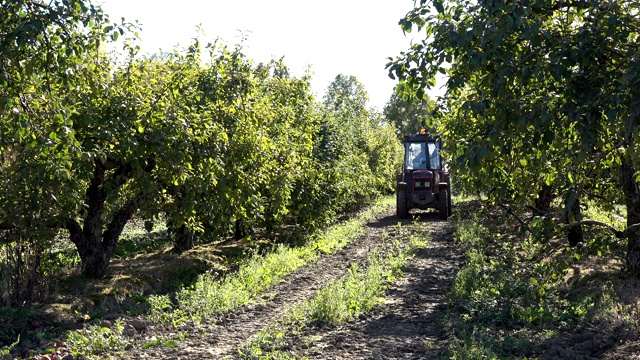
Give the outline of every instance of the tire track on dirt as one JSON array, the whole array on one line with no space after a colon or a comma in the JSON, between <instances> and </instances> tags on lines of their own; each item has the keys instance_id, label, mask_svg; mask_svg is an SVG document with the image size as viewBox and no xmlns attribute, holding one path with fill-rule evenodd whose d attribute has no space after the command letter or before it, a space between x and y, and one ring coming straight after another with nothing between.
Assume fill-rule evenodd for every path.
<instances>
[{"instance_id":1,"label":"tire track on dirt","mask_svg":"<svg viewBox=\"0 0 640 360\"><path fill-rule=\"evenodd\" d=\"M385 304L367 314L363 314L358 321L340 326L307 327L297 338L287 340L290 347L286 352L299 358L322 359L429 359L438 358L446 347L446 336L440 322L441 316L446 309L445 296L450 290L453 279L463 260L463 254L452 242L453 225L447 221L438 221L433 213L420 214L420 221L428 222L431 238L426 247L420 250L404 269L404 276L389 288L385 297ZM405 221L403 226L412 227L409 221Z\"/></svg>"},{"instance_id":2,"label":"tire track on dirt","mask_svg":"<svg viewBox=\"0 0 640 360\"><path fill-rule=\"evenodd\" d=\"M283 282L273 287L251 305L246 306L237 311L218 317L216 321L201 327L183 326L175 332L188 332L191 336L179 343L178 347L168 348L133 349L124 357L131 358L199 359L204 358L211 359L232 358L237 356L237 350L251 336L255 334L280 315L289 307L305 299L310 298L321 288L330 281L342 277L353 263L364 263L371 251L379 245L386 228L395 225L398 221L391 206L364 226L362 235L334 254L322 255L315 261L285 277ZM162 330L158 327L150 326L147 330L148 335L155 333L170 333L170 330Z\"/></svg>"}]
</instances>

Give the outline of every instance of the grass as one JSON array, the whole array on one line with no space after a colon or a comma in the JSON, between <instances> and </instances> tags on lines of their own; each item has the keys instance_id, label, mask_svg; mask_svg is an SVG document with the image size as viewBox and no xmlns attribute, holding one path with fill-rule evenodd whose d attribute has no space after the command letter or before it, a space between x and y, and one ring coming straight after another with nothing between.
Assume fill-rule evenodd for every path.
<instances>
[{"instance_id":1,"label":"grass","mask_svg":"<svg viewBox=\"0 0 640 360\"><path fill-rule=\"evenodd\" d=\"M88 314L97 325L105 315L121 317L148 315L152 319L170 322L176 326L186 320L201 321L209 316L229 311L248 303L262 291L281 281L286 274L313 261L321 254L335 252L360 235L364 224L392 204L394 198L388 197L380 200L355 218L327 229L308 239L305 246L289 248L283 245L274 245L266 249L263 243L255 244L232 242L204 244L184 253L171 252L171 242L161 224L154 227L151 232L145 230L142 221L128 223L117 247L107 277L98 281L82 278L77 270L79 259L71 243L63 239L65 234L60 233L46 253L44 259L51 281L47 281L41 308L0 308L0 349L4 352L10 351L15 354L31 350L30 354L54 351L68 351L66 345L61 343L77 320L74 313ZM77 351L89 354L102 345L92 343L102 339L89 337L86 331L81 337L70 335L69 340L79 346L84 343L86 349ZM154 345L166 345L178 339L165 339ZM103 337L115 337L114 332L110 335L103 333ZM19 335L20 343L12 346ZM60 344L55 350L50 343ZM32 323L42 324L35 329ZM88 329L93 335L97 329ZM257 247L262 250L245 250ZM176 291L178 294L162 295Z\"/></svg>"},{"instance_id":2,"label":"grass","mask_svg":"<svg viewBox=\"0 0 640 360\"><path fill-rule=\"evenodd\" d=\"M241 357L251 359L288 359L292 357L283 350L286 346L286 336L299 334L303 329L311 324L339 324L355 320L360 315L384 303L383 295L389 284L395 281L396 277L400 275L402 267L412 256L417 249L425 246L426 233L422 231L409 237L405 241L393 240L383 237L381 243L386 245L386 248L378 248L372 251L366 262L366 267L354 263L342 278L332 281L319 290L312 299L303 301L288 309L282 317L276 323L267 326L245 344L239 352Z\"/></svg>"},{"instance_id":3,"label":"grass","mask_svg":"<svg viewBox=\"0 0 640 360\"><path fill-rule=\"evenodd\" d=\"M283 280L284 276L313 261L321 254L328 254L339 250L361 234L363 225L391 205L394 201L392 197L385 197L368 209L347 222L330 227L305 245L299 247L277 246L272 251L262 254L255 252L240 264L238 271L224 276L211 272L200 275L194 285L177 291L175 307L169 300L167 295L150 296L149 301L150 305L149 318L158 321L170 321L177 324L188 319L199 323L210 317L231 311L247 304L259 294L273 285Z\"/></svg>"},{"instance_id":4,"label":"grass","mask_svg":"<svg viewBox=\"0 0 640 360\"><path fill-rule=\"evenodd\" d=\"M605 232L593 231L585 233L585 243L575 248L568 247L564 236L551 234L538 240L530 234L519 231L517 222L483 206L479 201L459 204L454 218L456 227L454 239L465 251L465 265L457 274L448 298L449 310L443 321L450 340L446 356L452 359L497 359L534 358L544 354L551 354L557 349L571 352L572 356L602 356L603 347L620 328L635 328L639 315L620 301L618 271L611 264L620 264L614 260L620 257L622 248L619 241L612 240ZM616 225L617 217L592 210L587 216ZM571 338L579 339L583 336L599 340L575 350ZM565 352L559 357L570 356Z\"/></svg>"}]
</instances>

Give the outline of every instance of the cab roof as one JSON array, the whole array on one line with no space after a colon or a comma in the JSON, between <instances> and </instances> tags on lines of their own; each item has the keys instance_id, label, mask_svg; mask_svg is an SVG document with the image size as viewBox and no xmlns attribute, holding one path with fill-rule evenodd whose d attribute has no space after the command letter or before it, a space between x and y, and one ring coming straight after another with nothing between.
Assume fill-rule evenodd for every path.
<instances>
[{"instance_id":1,"label":"cab roof","mask_svg":"<svg viewBox=\"0 0 640 360\"><path fill-rule=\"evenodd\" d=\"M441 139L440 135L437 135L433 136L427 133L418 133L416 134L409 134L404 136L404 141L405 143L410 142L436 142L441 140Z\"/></svg>"}]
</instances>

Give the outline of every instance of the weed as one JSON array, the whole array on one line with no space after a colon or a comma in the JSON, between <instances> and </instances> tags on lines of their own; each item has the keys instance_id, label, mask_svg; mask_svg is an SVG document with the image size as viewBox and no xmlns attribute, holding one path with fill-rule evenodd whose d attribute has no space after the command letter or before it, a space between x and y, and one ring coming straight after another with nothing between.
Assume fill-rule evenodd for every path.
<instances>
[{"instance_id":1,"label":"weed","mask_svg":"<svg viewBox=\"0 0 640 360\"><path fill-rule=\"evenodd\" d=\"M97 324L87 326L82 329L68 332L65 343L74 356L89 356L99 355L106 352L114 352L122 351L129 342L123 335L124 321L118 318L111 328L101 326Z\"/></svg>"},{"instance_id":2,"label":"weed","mask_svg":"<svg viewBox=\"0 0 640 360\"><path fill-rule=\"evenodd\" d=\"M576 289L592 279L580 272L580 263L584 261L586 255L602 255L597 252L608 250L606 237L598 236L591 237L581 248L560 248L549 240L534 239L532 235L519 232L503 218L492 218L483 214L459 211L454 218L456 222L455 239L465 251L465 265L457 274L449 297L450 311L445 317L444 323L451 339L448 356L455 359L536 357L546 341L563 331L572 331L583 326L588 328L596 319L596 314L609 313L619 313L614 300L615 292L612 286L589 287L587 291ZM571 270L575 278L567 278Z\"/></svg>"},{"instance_id":3,"label":"weed","mask_svg":"<svg viewBox=\"0 0 640 360\"><path fill-rule=\"evenodd\" d=\"M356 316L364 311L368 310L381 302L378 296L381 292L383 275L380 263L376 261L369 264L371 271L363 272L359 272L359 268L356 264L350 268L346 277L341 281L332 283L318 292L317 296L311 304L310 315L312 319L322 322L339 323L353 320Z\"/></svg>"},{"instance_id":4,"label":"weed","mask_svg":"<svg viewBox=\"0 0 640 360\"><path fill-rule=\"evenodd\" d=\"M165 295L152 295L148 297L147 301L149 305L149 309L148 316L149 320L159 322L165 322L169 320L168 316L170 316L168 312L171 308L171 302L169 296Z\"/></svg>"},{"instance_id":5,"label":"weed","mask_svg":"<svg viewBox=\"0 0 640 360\"><path fill-rule=\"evenodd\" d=\"M355 263L341 280L330 283L318 292L316 296L309 304L309 317L311 321L316 321L332 323L340 323L352 320L360 314L369 310L384 301L380 297L386 288L387 283L394 281L395 277L410 255L413 249L411 240L408 244L396 243L392 245L393 249L385 257L374 251L368 259L366 270L362 271Z\"/></svg>"},{"instance_id":6,"label":"weed","mask_svg":"<svg viewBox=\"0 0 640 360\"><path fill-rule=\"evenodd\" d=\"M178 345L177 341L162 339L152 338L151 340L145 343L142 347L143 349L147 349L153 347L161 346L172 347L177 347Z\"/></svg>"},{"instance_id":7,"label":"weed","mask_svg":"<svg viewBox=\"0 0 640 360\"><path fill-rule=\"evenodd\" d=\"M485 359L489 360L498 359L497 355L481 341L477 341L474 333L471 337L465 333L463 333L454 341L452 343L449 348L449 358L455 360L464 360Z\"/></svg>"}]
</instances>

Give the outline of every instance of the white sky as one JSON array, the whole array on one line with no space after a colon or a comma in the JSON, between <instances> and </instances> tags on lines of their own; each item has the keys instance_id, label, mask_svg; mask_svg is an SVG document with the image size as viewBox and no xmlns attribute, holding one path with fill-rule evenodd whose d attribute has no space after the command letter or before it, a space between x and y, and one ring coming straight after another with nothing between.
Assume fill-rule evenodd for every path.
<instances>
[{"instance_id":1,"label":"white sky","mask_svg":"<svg viewBox=\"0 0 640 360\"><path fill-rule=\"evenodd\" d=\"M160 49L169 50L177 46L185 48L196 35L196 26L201 24L206 36L202 39L204 43L212 41L218 36L231 45L239 42L241 32L249 32L245 47L245 54L257 63L284 56L284 61L294 76L302 76L308 64L313 72L312 88L319 101L326 88L337 74L354 75L363 83L370 98L369 106L376 107L381 110L391 95L396 82L388 77L385 67L388 57L396 57L402 51L410 48L410 39L405 37L397 23L414 5L413 0L326 0L320 1L298 0L223 0L185 0L179 1L157 0L96 0L115 23L122 17L131 22L138 20L143 27L140 33L143 53L154 53Z\"/></svg>"}]
</instances>

